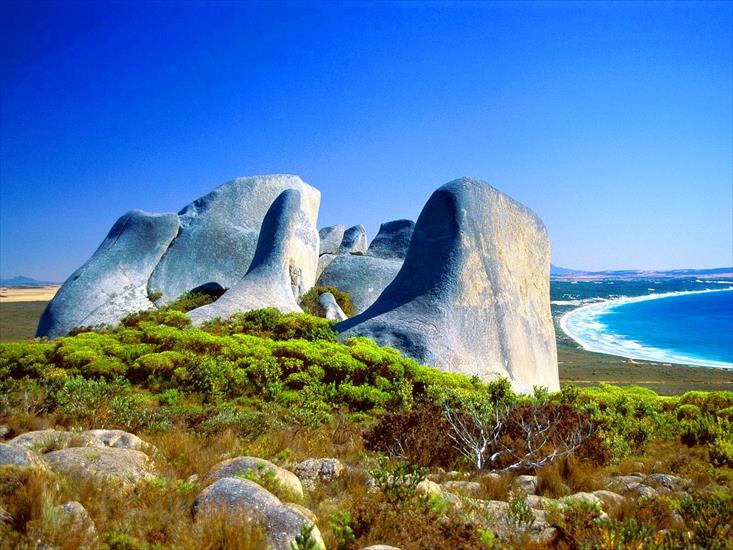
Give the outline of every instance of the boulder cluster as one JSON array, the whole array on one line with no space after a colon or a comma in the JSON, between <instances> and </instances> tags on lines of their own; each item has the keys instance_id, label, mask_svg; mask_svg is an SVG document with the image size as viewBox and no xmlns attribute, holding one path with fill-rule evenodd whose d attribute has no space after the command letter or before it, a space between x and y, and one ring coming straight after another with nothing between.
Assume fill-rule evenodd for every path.
<instances>
[{"instance_id":1,"label":"boulder cluster","mask_svg":"<svg viewBox=\"0 0 733 550\"><path fill-rule=\"evenodd\" d=\"M184 207L179 213L153 214L136 210L122 216L90 259L67 280L43 313L36 335L52 338L65 335L74 327L114 325L130 313L158 308L189 292L217 289L222 295L213 303L189 312L194 325L250 310L274 306L284 312L300 312L299 299L314 285L333 287L350 294L356 316L348 320L330 295L321 296L324 308L342 336L365 336L436 368L489 380L501 376L508 377L516 391L527 392L537 385L553 390L559 389L554 332L549 303L549 244L545 227L533 212L479 179L462 178L443 185L432 194L416 222L401 219L384 223L370 244L364 226L316 228L321 193L294 175L275 175L234 179Z\"/></svg>"}]
</instances>

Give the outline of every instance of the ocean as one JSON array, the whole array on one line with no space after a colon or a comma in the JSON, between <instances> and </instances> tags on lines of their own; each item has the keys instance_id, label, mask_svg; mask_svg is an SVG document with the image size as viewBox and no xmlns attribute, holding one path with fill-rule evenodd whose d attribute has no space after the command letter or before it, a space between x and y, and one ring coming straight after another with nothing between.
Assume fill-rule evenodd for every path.
<instances>
[{"instance_id":1,"label":"ocean","mask_svg":"<svg viewBox=\"0 0 733 550\"><path fill-rule=\"evenodd\" d=\"M556 284L553 289L553 307L559 327L568 336L587 350L622 356L628 358L680 364L733 369L733 284L729 281L617 281L583 282L581 287L572 287L577 284L563 281L559 292Z\"/></svg>"}]
</instances>

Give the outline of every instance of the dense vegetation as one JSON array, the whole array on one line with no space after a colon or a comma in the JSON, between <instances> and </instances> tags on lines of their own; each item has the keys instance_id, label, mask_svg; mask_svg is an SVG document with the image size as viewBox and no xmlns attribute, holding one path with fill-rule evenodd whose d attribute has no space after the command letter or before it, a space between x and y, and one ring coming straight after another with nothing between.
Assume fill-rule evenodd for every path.
<instances>
[{"instance_id":1,"label":"dense vegetation","mask_svg":"<svg viewBox=\"0 0 733 550\"><path fill-rule=\"evenodd\" d=\"M553 497L600 488L603 475L638 470L673 472L693 480L697 492L644 501L600 522L597 510L580 506L554 520L561 531L560 547L726 547L731 527L731 487L733 483L733 392L692 392L676 397L662 397L642 387L565 387L553 395L538 388L533 396L515 396L504 379L490 383L428 368L361 337L339 342L330 322L307 314L282 314L273 309L254 311L193 329L184 311L205 303L207 299L189 295L171 307L129 316L119 326L100 331L79 328L73 335L52 341L0 344L0 423L9 427L8 436L39 428L119 428L139 434L159 448L165 474L157 486L142 488L133 501L138 510L122 514L112 493L100 504L89 488L62 486L2 469L0 480L0 506L18 511L21 492L30 505L6 531L18 545L41 530L39 499L85 498L109 548L222 547L226 529L219 529L220 539L192 525L187 511L199 485L185 480L193 474L204 475L207 468L223 457L244 453L287 464L307 457L330 456L370 469L380 492L367 492L352 474L338 490L312 493L307 504L316 513L329 548L359 548L371 541L387 540L404 548L465 548L487 548L493 545L526 546L526 540L510 540L479 527L439 498L426 499L415 494L414 484L429 471L438 476L455 469L480 482L484 497L514 502L509 480L520 473L538 473L541 493ZM451 436L451 422L490 418L494 413L505 426L486 455L510 448L503 458L485 464L485 469L502 470L527 451L527 439L517 428L536 416L553 421L549 449L559 449L567 432L588 430L577 446L537 469L528 461L511 470L502 482L487 482ZM167 516L162 518L155 502L168 501ZM521 504L512 509L521 525ZM684 518L684 529L669 518Z\"/></svg>"}]
</instances>

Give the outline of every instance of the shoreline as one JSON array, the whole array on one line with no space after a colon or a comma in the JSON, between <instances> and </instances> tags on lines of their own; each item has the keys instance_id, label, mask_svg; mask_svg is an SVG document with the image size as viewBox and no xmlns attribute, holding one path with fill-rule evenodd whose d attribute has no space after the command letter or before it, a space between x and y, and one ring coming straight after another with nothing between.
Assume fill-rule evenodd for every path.
<instances>
[{"instance_id":1,"label":"shoreline","mask_svg":"<svg viewBox=\"0 0 733 550\"><path fill-rule=\"evenodd\" d=\"M586 351L611 355L631 359L690 366L701 368L733 369L733 363L702 358L685 356L670 350L646 346L636 341L597 331L597 333L603 340L590 338L571 324L574 318L580 317L596 327L603 326L597 321L597 317L617 307L632 303L703 293L733 291L733 285L726 288L671 292L630 297L624 297L587 304L569 311L562 315L559 320L559 326L564 333Z\"/></svg>"}]
</instances>

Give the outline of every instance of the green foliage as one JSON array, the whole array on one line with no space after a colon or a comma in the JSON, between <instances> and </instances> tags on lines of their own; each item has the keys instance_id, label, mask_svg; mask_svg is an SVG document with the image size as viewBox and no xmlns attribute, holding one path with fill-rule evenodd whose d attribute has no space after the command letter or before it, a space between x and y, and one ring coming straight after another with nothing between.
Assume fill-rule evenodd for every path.
<instances>
[{"instance_id":1,"label":"green foliage","mask_svg":"<svg viewBox=\"0 0 733 550\"><path fill-rule=\"evenodd\" d=\"M318 317L325 317L325 311L318 301L321 295L327 293L331 293L334 297L337 303L342 310L348 317L352 317L355 312L350 296L347 292L331 287L314 286L300 299L300 306L305 312Z\"/></svg>"},{"instance_id":2,"label":"green foliage","mask_svg":"<svg viewBox=\"0 0 733 550\"><path fill-rule=\"evenodd\" d=\"M733 434L728 433L727 436L719 436L708 446L710 461L717 466L724 466L733 467Z\"/></svg>"},{"instance_id":3,"label":"green foliage","mask_svg":"<svg viewBox=\"0 0 733 550\"><path fill-rule=\"evenodd\" d=\"M295 540L291 544L291 550L315 550L318 546L316 541L312 534L314 525L311 522L302 524L298 534L296 535Z\"/></svg>"},{"instance_id":4,"label":"green foliage","mask_svg":"<svg viewBox=\"0 0 733 550\"><path fill-rule=\"evenodd\" d=\"M337 550L349 550L352 546L355 540L355 536L352 527L352 515L348 512L341 512L331 523L331 528L337 543Z\"/></svg>"},{"instance_id":5,"label":"green foliage","mask_svg":"<svg viewBox=\"0 0 733 550\"><path fill-rule=\"evenodd\" d=\"M730 434L733 429L731 422L726 419L708 414L680 422L680 433L682 442L690 446L695 445L711 443L717 439Z\"/></svg>"},{"instance_id":6,"label":"green foliage","mask_svg":"<svg viewBox=\"0 0 733 550\"><path fill-rule=\"evenodd\" d=\"M508 514L511 525L513 529L523 532L528 530L534 521L534 515L531 509L527 503L523 495L519 495L509 500L508 505Z\"/></svg>"},{"instance_id":7,"label":"green foliage","mask_svg":"<svg viewBox=\"0 0 733 550\"><path fill-rule=\"evenodd\" d=\"M728 547L733 533L733 500L730 495L723 496L714 494L708 495L695 493L684 496L679 505L678 512L682 517L688 530L688 533L670 532L667 536L667 542L670 548L701 548L713 550L721 550Z\"/></svg>"},{"instance_id":8,"label":"green foliage","mask_svg":"<svg viewBox=\"0 0 733 550\"><path fill-rule=\"evenodd\" d=\"M424 479L429 469L416 466L404 461L391 462L388 458L383 456L378 458L378 466L369 472L374 480L375 484L381 491L386 501L392 503L408 500L415 497L417 484Z\"/></svg>"}]
</instances>

